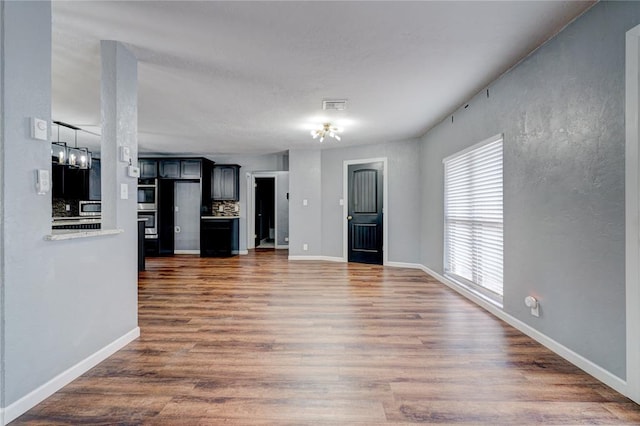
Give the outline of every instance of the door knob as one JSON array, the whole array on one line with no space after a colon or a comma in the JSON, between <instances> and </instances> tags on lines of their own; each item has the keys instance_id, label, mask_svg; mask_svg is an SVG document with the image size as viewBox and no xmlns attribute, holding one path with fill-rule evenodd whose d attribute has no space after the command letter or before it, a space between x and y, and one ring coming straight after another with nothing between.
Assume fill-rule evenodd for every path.
<instances>
[{"instance_id":1,"label":"door knob","mask_svg":"<svg viewBox=\"0 0 640 426\"><path fill-rule=\"evenodd\" d=\"M175 233L180 233L181 231L181 230L180 226L175 226Z\"/></svg>"},{"instance_id":2,"label":"door knob","mask_svg":"<svg viewBox=\"0 0 640 426\"><path fill-rule=\"evenodd\" d=\"M347 217L348 220L352 220L354 218L350 215L348 216Z\"/></svg>"}]
</instances>

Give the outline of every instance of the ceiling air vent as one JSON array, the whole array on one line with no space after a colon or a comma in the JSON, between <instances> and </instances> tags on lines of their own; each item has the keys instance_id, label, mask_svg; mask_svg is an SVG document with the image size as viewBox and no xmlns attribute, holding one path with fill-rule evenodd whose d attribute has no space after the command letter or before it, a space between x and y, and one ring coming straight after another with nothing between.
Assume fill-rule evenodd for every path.
<instances>
[{"instance_id":1,"label":"ceiling air vent","mask_svg":"<svg viewBox=\"0 0 640 426\"><path fill-rule=\"evenodd\" d=\"M339 111L346 110L347 104L347 100L324 100L323 103L323 110L335 110Z\"/></svg>"}]
</instances>

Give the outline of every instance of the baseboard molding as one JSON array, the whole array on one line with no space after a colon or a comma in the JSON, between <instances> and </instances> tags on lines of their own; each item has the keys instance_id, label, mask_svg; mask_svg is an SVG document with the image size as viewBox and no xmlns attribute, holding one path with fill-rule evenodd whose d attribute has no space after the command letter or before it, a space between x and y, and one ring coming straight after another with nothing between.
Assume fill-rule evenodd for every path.
<instances>
[{"instance_id":1,"label":"baseboard molding","mask_svg":"<svg viewBox=\"0 0 640 426\"><path fill-rule=\"evenodd\" d=\"M199 255L200 254L200 250L174 250L174 254L195 254Z\"/></svg>"},{"instance_id":2,"label":"baseboard molding","mask_svg":"<svg viewBox=\"0 0 640 426\"><path fill-rule=\"evenodd\" d=\"M626 381L618 377L577 353L551 338L525 323L506 313L501 309L470 291L423 265L418 265L417 269L420 269L445 285L483 308L492 314L525 334L584 371L622 394L627 396L628 388Z\"/></svg>"},{"instance_id":3,"label":"baseboard molding","mask_svg":"<svg viewBox=\"0 0 640 426\"><path fill-rule=\"evenodd\" d=\"M248 250L232 250L232 254L235 255L248 255Z\"/></svg>"},{"instance_id":4,"label":"baseboard molding","mask_svg":"<svg viewBox=\"0 0 640 426\"><path fill-rule=\"evenodd\" d=\"M68 384L140 336L140 327L136 327L124 335L58 375L31 392L5 408L4 409L4 424L9 423Z\"/></svg>"},{"instance_id":5,"label":"baseboard molding","mask_svg":"<svg viewBox=\"0 0 640 426\"><path fill-rule=\"evenodd\" d=\"M295 256L290 255L289 257L288 255L288 260L299 261L318 261L341 262L345 262L344 258L339 257L325 256L305 256L293 255Z\"/></svg>"},{"instance_id":6,"label":"baseboard molding","mask_svg":"<svg viewBox=\"0 0 640 426\"><path fill-rule=\"evenodd\" d=\"M421 264L400 262L389 261L383 266L397 267L415 269L420 269L422 270L423 268Z\"/></svg>"},{"instance_id":7,"label":"baseboard molding","mask_svg":"<svg viewBox=\"0 0 640 426\"><path fill-rule=\"evenodd\" d=\"M276 245L275 248L278 249L287 249L290 247L287 245Z\"/></svg>"}]
</instances>

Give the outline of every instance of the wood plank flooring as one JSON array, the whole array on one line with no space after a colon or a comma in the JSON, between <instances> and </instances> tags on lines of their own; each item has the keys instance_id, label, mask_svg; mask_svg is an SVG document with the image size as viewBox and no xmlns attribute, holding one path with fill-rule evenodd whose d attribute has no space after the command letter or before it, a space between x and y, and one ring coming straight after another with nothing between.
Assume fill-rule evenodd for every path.
<instances>
[{"instance_id":1,"label":"wood plank flooring","mask_svg":"<svg viewBox=\"0 0 640 426\"><path fill-rule=\"evenodd\" d=\"M256 251L247 256L219 259L184 256L147 259L147 271L140 274L139 309L140 338L16 420L13 424L107 424L212 425L225 423L239 425L369 425L427 423L464 424L640 424L640 407L418 270L365 265L322 262L288 262L286 251Z\"/></svg>"}]
</instances>

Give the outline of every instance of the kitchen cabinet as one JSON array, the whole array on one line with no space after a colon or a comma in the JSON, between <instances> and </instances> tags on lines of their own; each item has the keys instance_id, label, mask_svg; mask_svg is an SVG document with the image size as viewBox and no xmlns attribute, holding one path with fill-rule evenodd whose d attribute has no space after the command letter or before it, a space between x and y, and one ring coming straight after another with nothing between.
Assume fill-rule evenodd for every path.
<instances>
[{"instance_id":1,"label":"kitchen cabinet","mask_svg":"<svg viewBox=\"0 0 640 426\"><path fill-rule=\"evenodd\" d=\"M153 179L157 178L158 174L158 170L157 161L153 159L139 159L138 164L140 171L140 179Z\"/></svg>"},{"instance_id":2,"label":"kitchen cabinet","mask_svg":"<svg viewBox=\"0 0 640 426\"><path fill-rule=\"evenodd\" d=\"M100 159L94 158L92 161L92 167L88 170L87 187L87 199L91 201L101 201L101 164Z\"/></svg>"},{"instance_id":3,"label":"kitchen cabinet","mask_svg":"<svg viewBox=\"0 0 640 426\"><path fill-rule=\"evenodd\" d=\"M223 201L227 200L234 201L239 201L239 165L213 165L212 185L212 199L216 201Z\"/></svg>"},{"instance_id":4,"label":"kitchen cabinet","mask_svg":"<svg viewBox=\"0 0 640 426\"><path fill-rule=\"evenodd\" d=\"M89 173L91 169L78 169L56 164L52 164L52 197L55 198L70 200L89 200L90 180ZM96 185L96 179L94 175L94 186L100 184L98 180Z\"/></svg>"},{"instance_id":5,"label":"kitchen cabinet","mask_svg":"<svg viewBox=\"0 0 640 426\"><path fill-rule=\"evenodd\" d=\"M231 256L237 243L235 236L237 235L237 219L233 218L225 219L217 218L215 219L202 219L200 226L200 253L201 257L220 257Z\"/></svg>"},{"instance_id":6,"label":"kitchen cabinet","mask_svg":"<svg viewBox=\"0 0 640 426\"><path fill-rule=\"evenodd\" d=\"M159 160L159 171L158 173L160 178L176 179L180 179L180 160L176 159L170 160Z\"/></svg>"},{"instance_id":7,"label":"kitchen cabinet","mask_svg":"<svg viewBox=\"0 0 640 426\"><path fill-rule=\"evenodd\" d=\"M172 159L170 160L159 160L159 172L158 174L160 178L171 179L201 179L201 159Z\"/></svg>"},{"instance_id":8,"label":"kitchen cabinet","mask_svg":"<svg viewBox=\"0 0 640 426\"><path fill-rule=\"evenodd\" d=\"M186 159L180 161L180 177L183 179L200 179L201 175L201 160L197 159Z\"/></svg>"}]
</instances>

